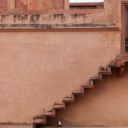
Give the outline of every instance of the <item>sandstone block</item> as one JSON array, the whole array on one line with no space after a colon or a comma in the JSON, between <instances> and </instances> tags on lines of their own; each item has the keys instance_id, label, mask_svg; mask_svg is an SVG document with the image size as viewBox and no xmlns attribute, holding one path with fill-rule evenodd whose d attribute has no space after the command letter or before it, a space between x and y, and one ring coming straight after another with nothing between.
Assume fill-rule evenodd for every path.
<instances>
[{"instance_id":1,"label":"sandstone block","mask_svg":"<svg viewBox=\"0 0 128 128\"><path fill-rule=\"evenodd\" d=\"M8 5L9 3L9 8L10 10L15 9L15 0L9 0Z\"/></svg>"},{"instance_id":2,"label":"sandstone block","mask_svg":"<svg viewBox=\"0 0 128 128\"><path fill-rule=\"evenodd\" d=\"M64 9L69 9L70 4L69 6L69 0L64 0Z\"/></svg>"},{"instance_id":3,"label":"sandstone block","mask_svg":"<svg viewBox=\"0 0 128 128\"><path fill-rule=\"evenodd\" d=\"M63 9L64 7L64 0L54 0L54 9Z\"/></svg>"},{"instance_id":4,"label":"sandstone block","mask_svg":"<svg viewBox=\"0 0 128 128\"><path fill-rule=\"evenodd\" d=\"M48 10L53 9L53 4L52 0L41 0L41 9L44 10Z\"/></svg>"},{"instance_id":5,"label":"sandstone block","mask_svg":"<svg viewBox=\"0 0 128 128\"><path fill-rule=\"evenodd\" d=\"M28 0L28 10L39 10L39 6L40 4L39 0Z\"/></svg>"},{"instance_id":6,"label":"sandstone block","mask_svg":"<svg viewBox=\"0 0 128 128\"><path fill-rule=\"evenodd\" d=\"M16 4L16 9L26 10L27 8L27 0L16 0L15 6Z\"/></svg>"}]
</instances>

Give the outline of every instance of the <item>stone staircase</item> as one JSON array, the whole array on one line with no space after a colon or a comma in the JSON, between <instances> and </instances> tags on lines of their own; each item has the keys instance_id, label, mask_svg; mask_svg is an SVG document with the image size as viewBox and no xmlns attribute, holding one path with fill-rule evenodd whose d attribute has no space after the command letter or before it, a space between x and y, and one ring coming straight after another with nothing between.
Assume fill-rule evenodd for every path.
<instances>
[{"instance_id":1,"label":"stone staircase","mask_svg":"<svg viewBox=\"0 0 128 128\"><path fill-rule=\"evenodd\" d=\"M38 128L38 126L45 126L47 122L47 118L50 117L55 117L56 115L56 110L61 109L65 109L65 104L75 102L75 95L84 95L85 89L90 89L94 88L94 82L96 81L100 81L104 80L102 78L103 75L111 75L112 73L112 68L118 68L119 70L119 74L122 75L123 75L125 66L125 62L127 62L128 60L121 58L123 57L118 57L120 58L117 58L115 63L110 63L109 66L108 64L106 68L104 68L97 73L99 74L95 77L93 77L89 79L89 83L85 84L87 83L81 85L81 89L79 90L75 90L72 92L72 96L71 97L67 97L63 98L62 103L63 104L54 104L54 105L51 111L46 112L40 117L35 117L33 123L33 128Z\"/></svg>"}]
</instances>

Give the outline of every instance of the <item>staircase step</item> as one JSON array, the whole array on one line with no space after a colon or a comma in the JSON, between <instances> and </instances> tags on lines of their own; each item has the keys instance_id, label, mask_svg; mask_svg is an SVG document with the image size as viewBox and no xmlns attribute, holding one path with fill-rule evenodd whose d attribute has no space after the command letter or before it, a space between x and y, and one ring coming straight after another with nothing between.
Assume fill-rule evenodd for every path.
<instances>
[{"instance_id":1,"label":"staircase step","mask_svg":"<svg viewBox=\"0 0 128 128\"><path fill-rule=\"evenodd\" d=\"M45 126L46 122L44 122L43 118L41 119L35 119L33 123L36 124L42 124L43 125L44 124Z\"/></svg>"},{"instance_id":2,"label":"staircase step","mask_svg":"<svg viewBox=\"0 0 128 128\"><path fill-rule=\"evenodd\" d=\"M113 64L109 64L109 67L114 68L119 68L120 66L121 65Z\"/></svg>"},{"instance_id":3,"label":"staircase step","mask_svg":"<svg viewBox=\"0 0 128 128\"><path fill-rule=\"evenodd\" d=\"M112 73L113 72L105 71L99 71L100 74L105 75L111 75Z\"/></svg>"},{"instance_id":4,"label":"staircase step","mask_svg":"<svg viewBox=\"0 0 128 128\"><path fill-rule=\"evenodd\" d=\"M64 102L69 103L73 102L75 101L71 98L73 97L65 97L63 100Z\"/></svg>"},{"instance_id":5,"label":"staircase step","mask_svg":"<svg viewBox=\"0 0 128 128\"><path fill-rule=\"evenodd\" d=\"M90 78L90 81L102 81L102 78L98 77L94 77Z\"/></svg>"},{"instance_id":6,"label":"staircase step","mask_svg":"<svg viewBox=\"0 0 128 128\"><path fill-rule=\"evenodd\" d=\"M72 92L72 94L77 95L85 95L83 94L85 93L80 90L76 90Z\"/></svg>"},{"instance_id":7,"label":"staircase step","mask_svg":"<svg viewBox=\"0 0 128 128\"><path fill-rule=\"evenodd\" d=\"M94 88L94 85L88 84L82 84L81 87L84 88Z\"/></svg>"},{"instance_id":8,"label":"staircase step","mask_svg":"<svg viewBox=\"0 0 128 128\"><path fill-rule=\"evenodd\" d=\"M53 107L53 109L65 109L64 105L62 104L55 104Z\"/></svg>"},{"instance_id":9,"label":"staircase step","mask_svg":"<svg viewBox=\"0 0 128 128\"><path fill-rule=\"evenodd\" d=\"M55 114L52 112L46 112L42 115L44 116L51 117L55 117Z\"/></svg>"}]
</instances>

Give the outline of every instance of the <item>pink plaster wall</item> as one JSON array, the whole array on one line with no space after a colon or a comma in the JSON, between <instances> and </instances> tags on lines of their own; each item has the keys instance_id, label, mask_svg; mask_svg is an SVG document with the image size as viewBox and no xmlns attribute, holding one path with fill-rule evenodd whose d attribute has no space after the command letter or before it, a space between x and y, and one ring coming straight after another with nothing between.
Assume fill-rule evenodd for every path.
<instances>
[{"instance_id":1,"label":"pink plaster wall","mask_svg":"<svg viewBox=\"0 0 128 128\"><path fill-rule=\"evenodd\" d=\"M73 18L71 14L76 12L68 10L66 13L62 10L59 10L58 13L64 12L65 20L63 21L59 18L48 20L47 17L57 12L52 11L48 11L48 14L41 15L39 19L34 16L34 20L32 23L30 19L31 15L28 15L28 19L23 18L23 16L15 18L14 15L5 16L4 19L1 15L0 20L0 24L6 24L9 26L7 28L2 28L0 35L0 122L25 123L33 123L33 117L39 115L43 114L44 111L50 110L55 102L60 103L65 96L70 96L73 89L74 90L79 89L82 83L88 82L89 78L96 75L100 66L105 66L111 61L115 59L120 53L121 31L87 31L80 32L76 31L69 32L67 31L71 29L67 27L63 28L68 30L65 32L54 32L45 32L46 29L42 29L43 32L7 32L8 30L12 31L24 29L23 27L19 28L8 28L12 25L17 24L23 25L21 24L57 24L61 25L66 24L81 24L85 23L98 24L114 24L121 29L120 0L105 0L105 11L90 14L86 14L85 18L79 17ZM75 119L78 123L82 124L87 117L83 116L83 121L78 113L80 119ZM72 116L65 120L74 123ZM88 120L87 124L90 124L90 120ZM116 4L117 11L115 11L115 6ZM101 94L100 97L103 101ZM93 121L94 125L96 120ZM100 94L100 91L96 92ZM63 117L65 119L65 113ZM97 104L98 102L94 102Z\"/></svg>"},{"instance_id":2,"label":"pink plaster wall","mask_svg":"<svg viewBox=\"0 0 128 128\"><path fill-rule=\"evenodd\" d=\"M120 53L120 32L114 32L116 31L112 32L53 32L33 32L31 33L27 32L19 33L21 32L14 33L16 32L6 33L2 32L0 35L0 85L0 109L1 107L0 116L0 122L27 123L32 123L33 119L32 118L37 115L43 114L44 110L50 110L55 102L61 103L63 97L71 95L72 90L79 89L81 83L88 82L89 77L96 75L100 66L105 66L112 60Z\"/></svg>"}]
</instances>

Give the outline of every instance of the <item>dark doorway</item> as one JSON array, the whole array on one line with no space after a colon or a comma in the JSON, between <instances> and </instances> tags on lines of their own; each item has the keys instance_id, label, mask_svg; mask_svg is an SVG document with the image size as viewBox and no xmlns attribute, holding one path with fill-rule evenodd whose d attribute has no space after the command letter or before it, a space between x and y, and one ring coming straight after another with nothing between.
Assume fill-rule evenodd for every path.
<instances>
[{"instance_id":1,"label":"dark doorway","mask_svg":"<svg viewBox=\"0 0 128 128\"><path fill-rule=\"evenodd\" d=\"M122 25L121 34L122 32L121 37L121 55L126 56L128 56L128 1L124 1L120 2L123 4L121 4L122 8L121 14L122 20Z\"/></svg>"}]
</instances>

